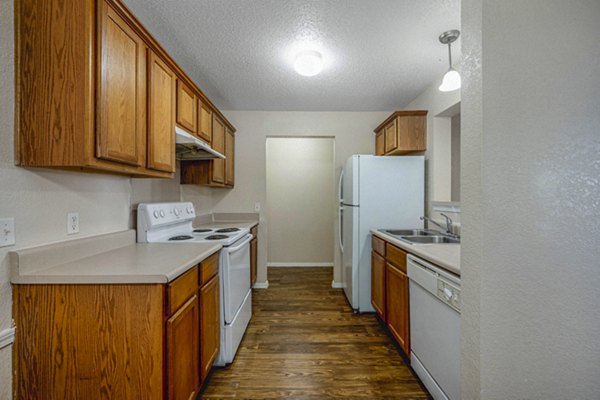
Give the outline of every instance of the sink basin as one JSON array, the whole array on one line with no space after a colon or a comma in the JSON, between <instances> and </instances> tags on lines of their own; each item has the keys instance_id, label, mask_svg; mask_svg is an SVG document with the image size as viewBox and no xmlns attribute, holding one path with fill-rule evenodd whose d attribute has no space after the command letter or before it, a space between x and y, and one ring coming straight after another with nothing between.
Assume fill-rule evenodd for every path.
<instances>
[{"instance_id":1,"label":"sink basin","mask_svg":"<svg viewBox=\"0 0 600 400\"><path fill-rule=\"evenodd\" d=\"M444 236L403 236L402 239L410 243L417 244L460 244L460 239Z\"/></svg>"},{"instance_id":2,"label":"sink basin","mask_svg":"<svg viewBox=\"0 0 600 400\"><path fill-rule=\"evenodd\" d=\"M433 230L419 229L402 229L404 230L396 229L397 230L391 229L385 229L381 231L390 235L399 236L439 236L441 233Z\"/></svg>"}]
</instances>

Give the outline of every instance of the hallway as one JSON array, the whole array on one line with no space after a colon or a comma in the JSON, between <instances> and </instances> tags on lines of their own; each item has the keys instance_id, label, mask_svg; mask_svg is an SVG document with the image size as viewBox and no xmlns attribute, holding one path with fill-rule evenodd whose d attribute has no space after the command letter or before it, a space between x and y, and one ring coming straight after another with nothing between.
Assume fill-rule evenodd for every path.
<instances>
[{"instance_id":1,"label":"hallway","mask_svg":"<svg viewBox=\"0 0 600 400\"><path fill-rule=\"evenodd\" d=\"M389 338L379 324L374 315L354 315L344 297L342 290L331 288L332 272L331 268L269 268L269 290L253 290L253 317L233 364L227 368L215 370L202 396L203 399L230 398L255 399L279 399L283 398L322 399L333 398L356 399L424 399L428 398L421 385L406 366Z\"/></svg>"}]
</instances>

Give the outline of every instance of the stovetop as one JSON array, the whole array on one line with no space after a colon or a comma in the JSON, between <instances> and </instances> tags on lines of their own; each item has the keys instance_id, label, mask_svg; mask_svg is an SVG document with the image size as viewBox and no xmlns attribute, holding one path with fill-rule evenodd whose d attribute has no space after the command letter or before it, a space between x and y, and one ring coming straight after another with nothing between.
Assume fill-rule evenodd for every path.
<instances>
[{"instance_id":1,"label":"stovetop","mask_svg":"<svg viewBox=\"0 0 600 400\"><path fill-rule=\"evenodd\" d=\"M196 228L192 227L196 216L193 204L189 202L177 202L175 203L142 203L138 206L137 219L137 229L138 243L216 243L228 246L243 238L249 233L249 229L229 226L203 226Z\"/></svg>"}]
</instances>

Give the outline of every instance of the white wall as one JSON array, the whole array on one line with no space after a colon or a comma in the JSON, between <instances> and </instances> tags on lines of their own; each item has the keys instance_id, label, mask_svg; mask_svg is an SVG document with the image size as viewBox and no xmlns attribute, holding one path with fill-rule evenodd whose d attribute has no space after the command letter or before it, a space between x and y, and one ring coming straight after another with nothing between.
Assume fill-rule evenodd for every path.
<instances>
[{"instance_id":1,"label":"white wall","mask_svg":"<svg viewBox=\"0 0 600 400\"><path fill-rule=\"evenodd\" d=\"M259 229L258 270L257 282L262 283L267 280L266 262L267 258L267 241L259 239L268 237L265 209L266 197L266 169L265 144L267 136L335 136L335 168L336 180L346 159L353 154L374 154L374 128L389 116L390 112L273 112L251 111L229 111L224 114L238 130L236 137L236 184L233 190L214 191L213 197L214 212L254 212L254 202L260 202L262 206L260 214L261 223ZM341 281L339 248L334 255L334 279L337 283ZM337 244L337 218L334 229L336 236L333 241ZM335 202L331 206L332 212L337 211Z\"/></svg>"},{"instance_id":2,"label":"white wall","mask_svg":"<svg viewBox=\"0 0 600 400\"><path fill-rule=\"evenodd\" d=\"M330 138L267 138L266 147L266 176L268 232L268 263L303 264L317 263L333 265L334 249L334 226L335 214L330 206L335 203L334 162L334 140Z\"/></svg>"},{"instance_id":3,"label":"white wall","mask_svg":"<svg viewBox=\"0 0 600 400\"><path fill-rule=\"evenodd\" d=\"M462 340L462 390L464 399L600 399L600 174L600 4L597 0L579 1L539 0L520 1L462 0L463 49L462 156Z\"/></svg>"},{"instance_id":4,"label":"white wall","mask_svg":"<svg viewBox=\"0 0 600 400\"><path fill-rule=\"evenodd\" d=\"M416 110L421 109L428 110L427 121L427 149L424 153L426 161L426 176L425 199L426 203L425 210L429 216L431 212L431 201L450 201L450 194L451 190L450 181L451 166L450 155L451 131L451 118L438 116L452 107L458 109L456 105L461 102L460 90L449 92L439 92L438 87L441 82L435 81L428 88L403 109L408 110Z\"/></svg>"}]
</instances>

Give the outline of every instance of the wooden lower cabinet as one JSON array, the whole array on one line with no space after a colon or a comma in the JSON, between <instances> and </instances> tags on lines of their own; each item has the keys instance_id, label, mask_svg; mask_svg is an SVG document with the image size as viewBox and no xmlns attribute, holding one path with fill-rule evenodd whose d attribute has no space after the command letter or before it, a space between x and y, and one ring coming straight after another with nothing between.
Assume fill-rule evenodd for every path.
<instances>
[{"instance_id":1,"label":"wooden lower cabinet","mask_svg":"<svg viewBox=\"0 0 600 400\"><path fill-rule=\"evenodd\" d=\"M167 373L168 395L168 400L185 400L192 399L195 395L199 387L199 376L197 372L200 364L198 347L200 342L199 317L199 312L198 297L194 294L172 317L167 320L166 334L167 338L166 349L167 347Z\"/></svg>"},{"instance_id":2,"label":"wooden lower cabinet","mask_svg":"<svg viewBox=\"0 0 600 400\"><path fill-rule=\"evenodd\" d=\"M216 253L201 263L200 270L214 271L210 275L199 273L197 266L167 284L31 284L13 285L13 316L16 326L13 359L14 399L95 399L99 398L120 399L190 399L195 397L209 372L219 351L220 337L219 308L219 276L214 264L218 257Z\"/></svg>"},{"instance_id":3,"label":"wooden lower cabinet","mask_svg":"<svg viewBox=\"0 0 600 400\"><path fill-rule=\"evenodd\" d=\"M220 330L219 307L219 276L216 275L200 289L200 302L201 306L200 317L200 329L201 333L200 342L200 373L199 378L201 384L205 381L219 352L220 344Z\"/></svg>"},{"instance_id":4,"label":"wooden lower cabinet","mask_svg":"<svg viewBox=\"0 0 600 400\"><path fill-rule=\"evenodd\" d=\"M410 356L410 326L409 303L409 283L406 271L406 261L407 253L395 246L373 235L372 241L371 274L371 302L378 316L386 323L387 327L404 352L406 356Z\"/></svg>"},{"instance_id":5,"label":"wooden lower cabinet","mask_svg":"<svg viewBox=\"0 0 600 400\"><path fill-rule=\"evenodd\" d=\"M386 267L385 258L376 252L372 250L371 265L371 303L379 317L385 322L386 320L386 303L385 299L386 291Z\"/></svg>"},{"instance_id":6,"label":"wooden lower cabinet","mask_svg":"<svg viewBox=\"0 0 600 400\"><path fill-rule=\"evenodd\" d=\"M408 278L406 274L392 264L387 263L386 268L386 298L387 320L387 326L394 337L398 342L406 355L410 355L409 305L408 288L409 290Z\"/></svg>"}]
</instances>

